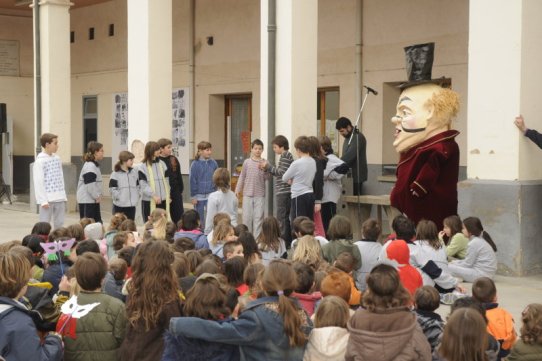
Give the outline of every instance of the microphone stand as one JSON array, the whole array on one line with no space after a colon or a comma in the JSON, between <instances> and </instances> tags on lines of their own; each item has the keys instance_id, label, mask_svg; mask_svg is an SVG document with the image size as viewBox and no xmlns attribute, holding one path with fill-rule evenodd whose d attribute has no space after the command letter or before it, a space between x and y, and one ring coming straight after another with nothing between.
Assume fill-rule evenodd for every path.
<instances>
[{"instance_id":1,"label":"microphone stand","mask_svg":"<svg viewBox=\"0 0 542 361\"><path fill-rule=\"evenodd\" d=\"M354 134L359 133L359 129L358 127L363 110L367 99L370 91L371 92L370 88L366 88L366 92L362 102L362 104L357 116L356 122L353 128L348 142L348 146L350 146ZM353 177L354 184L356 189L357 199L358 215L362 214L361 213L361 205L360 196L361 190L360 183L355 183L355 177ZM359 136L356 136L356 166L358 181L360 177L360 171L359 162L360 164L359 155Z\"/></svg>"}]
</instances>

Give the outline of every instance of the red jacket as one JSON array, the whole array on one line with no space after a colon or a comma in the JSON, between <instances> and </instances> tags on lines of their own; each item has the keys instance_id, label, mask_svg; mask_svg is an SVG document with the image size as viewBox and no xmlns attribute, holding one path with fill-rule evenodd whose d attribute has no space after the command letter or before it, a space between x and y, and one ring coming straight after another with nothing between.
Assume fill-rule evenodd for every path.
<instances>
[{"instance_id":1,"label":"red jacket","mask_svg":"<svg viewBox=\"0 0 542 361\"><path fill-rule=\"evenodd\" d=\"M454 139L460 132L453 130L448 130L430 138L400 155L400 161L396 170L397 180L390 196L391 204L402 212L410 219L416 223L422 219L432 220L440 228L443 223L443 219L448 216L457 214L457 187L460 155L459 148ZM413 196L412 191L416 192L420 197Z\"/></svg>"}]
</instances>

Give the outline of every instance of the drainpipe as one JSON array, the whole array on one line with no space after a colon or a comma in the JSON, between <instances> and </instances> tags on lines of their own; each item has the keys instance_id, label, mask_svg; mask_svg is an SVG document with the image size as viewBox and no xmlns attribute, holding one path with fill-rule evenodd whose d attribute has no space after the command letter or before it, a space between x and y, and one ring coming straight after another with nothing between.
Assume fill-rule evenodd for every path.
<instances>
[{"instance_id":1,"label":"drainpipe","mask_svg":"<svg viewBox=\"0 0 542 361\"><path fill-rule=\"evenodd\" d=\"M195 132L196 114L195 99L195 95L196 91L195 87L196 83L195 78L195 22L196 4L195 0L190 0L189 7L189 11L190 15L189 17L188 36L189 58L189 70L190 86L191 90L190 95L190 142L193 145L189 147L189 156L191 160L194 156Z\"/></svg>"},{"instance_id":2,"label":"drainpipe","mask_svg":"<svg viewBox=\"0 0 542 361\"><path fill-rule=\"evenodd\" d=\"M40 38L40 7L39 0L33 0L33 9L34 43L34 96L35 130L35 135L36 155L41 152L40 138L42 130L42 124L41 117L42 119L41 75L41 61Z\"/></svg>"},{"instance_id":3,"label":"drainpipe","mask_svg":"<svg viewBox=\"0 0 542 361\"><path fill-rule=\"evenodd\" d=\"M268 71L268 107L267 111L268 115L268 129L267 150L269 163L275 164L275 155L272 149L271 141L275 136L276 131L275 118L275 89L276 47L276 31L277 27L276 22L276 0L268 0ZM273 196L268 196L268 211L271 216L273 213ZM273 193L273 182L269 180L268 185L267 194L272 195Z\"/></svg>"},{"instance_id":4,"label":"drainpipe","mask_svg":"<svg viewBox=\"0 0 542 361\"><path fill-rule=\"evenodd\" d=\"M356 4L355 41L355 68L356 78L355 101L355 105L356 113L361 108L363 92L362 81L362 48L363 16L363 0L357 0ZM362 117L360 120L359 126L360 132L362 128ZM363 114L360 116L363 117Z\"/></svg>"}]
</instances>

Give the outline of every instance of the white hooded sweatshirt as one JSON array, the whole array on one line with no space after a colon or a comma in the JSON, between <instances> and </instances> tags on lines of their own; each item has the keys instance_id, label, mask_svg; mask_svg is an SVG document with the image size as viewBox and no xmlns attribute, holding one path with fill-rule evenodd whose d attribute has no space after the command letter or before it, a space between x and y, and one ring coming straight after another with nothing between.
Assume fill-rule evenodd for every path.
<instances>
[{"instance_id":1,"label":"white hooded sweatshirt","mask_svg":"<svg viewBox=\"0 0 542 361\"><path fill-rule=\"evenodd\" d=\"M344 361L346 349L349 337L349 334L347 329L339 327L324 327L320 328L314 328L311 332L305 351L303 361Z\"/></svg>"}]
</instances>

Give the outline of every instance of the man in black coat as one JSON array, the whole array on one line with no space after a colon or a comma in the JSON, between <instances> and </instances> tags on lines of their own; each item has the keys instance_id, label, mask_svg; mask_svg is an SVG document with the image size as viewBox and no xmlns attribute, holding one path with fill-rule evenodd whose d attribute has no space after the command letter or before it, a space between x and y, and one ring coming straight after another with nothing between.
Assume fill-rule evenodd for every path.
<instances>
[{"instance_id":1,"label":"man in black coat","mask_svg":"<svg viewBox=\"0 0 542 361\"><path fill-rule=\"evenodd\" d=\"M367 180L367 174L366 139L363 134L353 127L351 121L345 117L340 117L336 123L336 128L345 139L343 147L341 160L345 162L344 166L340 166L335 170L339 173L344 174L348 171L348 167L352 169L353 183L353 195L362 195L362 183ZM350 141L350 136L353 139Z\"/></svg>"}]
</instances>

